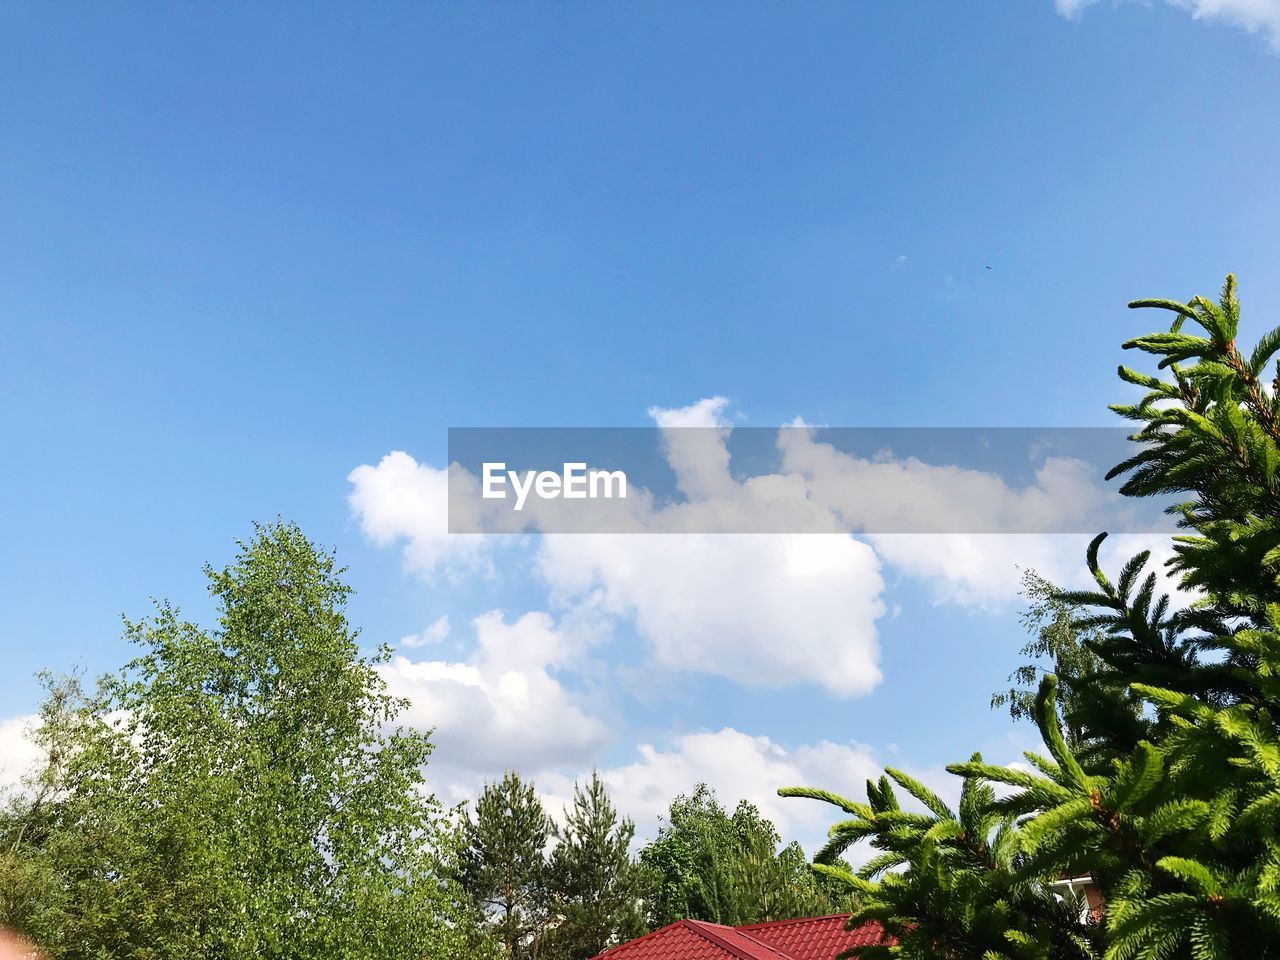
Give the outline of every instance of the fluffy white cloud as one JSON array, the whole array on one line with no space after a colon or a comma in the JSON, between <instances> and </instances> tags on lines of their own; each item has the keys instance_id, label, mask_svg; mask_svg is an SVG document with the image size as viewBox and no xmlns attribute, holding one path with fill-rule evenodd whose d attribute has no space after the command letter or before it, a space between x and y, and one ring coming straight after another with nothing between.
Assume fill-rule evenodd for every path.
<instances>
[{"instance_id":1,"label":"fluffy white cloud","mask_svg":"<svg viewBox=\"0 0 1280 960\"><path fill-rule=\"evenodd\" d=\"M521 529L531 532L702 533L1048 532L1093 530L1102 526L1139 530L1152 521L1154 510L1124 499L1104 484L1099 468L1077 457L1045 454L1049 440L1003 438L990 458L1020 453L1035 470L1027 481L1012 482L996 470L929 462L884 448L866 455L845 452L799 419L771 434L780 459L777 471L734 475L728 443L731 429L719 416L724 400L716 398L675 410L650 409L660 429L662 453L684 498L666 501L631 483L626 500L529 499L518 514L509 508L468 504L462 509L486 531ZM469 498L470 485L456 487L454 497L461 502ZM969 440L974 445L994 442L976 431ZM1025 452L1009 447L1008 443L1026 442Z\"/></svg>"},{"instance_id":2,"label":"fluffy white cloud","mask_svg":"<svg viewBox=\"0 0 1280 960\"><path fill-rule=\"evenodd\" d=\"M557 764L581 764L594 756L609 736L605 723L586 712L575 695L562 684L557 671L579 662L593 638L588 630L553 622L549 614L532 611L509 623L495 610L475 619L476 649L466 661L413 660L399 654L381 669L390 692L411 702L401 721L423 729L433 728L439 763L450 769L492 774L509 767L531 770Z\"/></svg>"},{"instance_id":3,"label":"fluffy white cloud","mask_svg":"<svg viewBox=\"0 0 1280 960\"><path fill-rule=\"evenodd\" d=\"M397 656L382 669L392 692L410 699L409 723L436 731L431 784L446 800L465 800L508 767L533 777L556 812L572 797L573 777L599 758L618 719L599 684L610 668L592 658L594 645L625 624L632 628L654 664L667 669L713 674L752 687L808 683L841 697L866 694L880 682L878 620L883 615L884 567L926 582L937 601L994 609L1017 603L1022 569L1032 567L1056 583L1087 586L1084 534L934 533L852 536L840 530L857 529L1088 529L1101 495L1094 475L1076 460L1047 458L1029 483L1014 487L998 475L883 454L859 458L835 450L798 422L779 434L780 472L742 479L731 470L725 398L713 397L679 409L650 409L684 500L660 503L646 490L631 490L626 500L588 505L572 529L631 531L627 533L543 533L535 538L447 535L450 475L397 452L351 472L351 508L370 541L403 547L406 567L429 580L440 573L490 576L496 543L524 543L546 593L540 611L511 619L495 610L474 620L476 649L458 661ZM864 743L827 741L792 746L729 728L675 736L637 747L635 758L601 771L621 810L636 818L642 836L651 835L672 797L705 780L727 804L748 798L788 836L816 846L834 814L822 804L778 799L778 786L809 783L861 797L866 778L880 774L884 761ZM1119 536L1110 539L1102 557L1110 570L1143 546L1154 546L1157 561L1169 555L1168 537ZM518 520L532 532L566 528L537 501ZM952 801L959 783L943 771L912 769L912 773ZM400 644L409 651L450 635L445 617ZM689 531L745 529L763 515L768 528L830 532L733 534Z\"/></svg>"},{"instance_id":4,"label":"fluffy white cloud","mask_svg":"<svg viewBox=\"0 0 1280 960\"><path fill-rule=\"evenodd\" d=\"M1242 28L1250 32L1261 32L1267 37L1273 47L1280 49L1280 0L1164 0L1169 5L1187 11L1196 20L1218 21ZM1067 19L1078 20L1085 9L1095 4L1099 0L1054 0L1057 12Z\"/></svg>"},{"instance_id":5,"label":"fluffy white cloud","mask_svg":"<svg viewBox=\"0 0 1280 960\"><path fill-rule=\"evenodd\" d=\"M539 567L559 603L593 604L614 617L630 617L660 663L668 667L718 674L741 683L767 686L811 681L841 695L865 694L879 681L876 621L882 614L880 559L911 577L927 580L937 601L999 609L1017 601L1023 570L1030 567L1062 585L1088 583L1082 560L1089 536L1058 534L876 534L868 537L875 553L846 535L669 534L662 536L545 534L538 556ZM803 529L1043 530L1090 529L1116 505L1108 502L1094 470L1075 458L1046 457L1030 483L1015 487L996 473L885 455L858 457L821 442L799 421L778 434L782 471L741 480L731 474L724 398L715 397L676 410L650 409L664 436L664 453L687 500L675 505L634 507L630 516L638 532L749 528L763 515L795 521ZM1133 536L1109 540L1104 559L1137 551ZM1152 539L1167 556L1167 539Z\"/></svg>"},{"instance_id":6,"label":"fluffy white cloud","mask_svg":"<svg viewBox=\"0 0 1280 960\"><path fill-rule=\"evenodd\" d=\"M816 441L806 430L788 430L779 434L785 469L803 476L810 499L838 514L843 526L872 529L941 531L952 525L988 533L872 533L867 538L882 561L908 576L928 582L936 600L985 609L1001 609L1018 600L1023 571L1031 569L1062 586L1085 587L1093 583L1083 563L1090 534L1031 532L1038 530L1090 529L1108 519L1123 523L1127 506L1110 503L1093 470L1078 459L1048 457L1041 463L1031 484L1014 488L996 473L889 457L858 458ZM1105 569L1117 569L1132 555L1144 549L1152 550L1151 570L1162 570L1162 562L1172 554L1170 537L1153 534L1117 534L1107 539L1100 557ZM958 506L963 504L963 516L955 516Z\"/></svg>"},{"instance_id":7,"label":"fluffy white cloud","mask_svg":"<svg viewBox=\"0 0 1280 960\"><path fill-rule=\"evenodd\" d=\"M556 599L629 619L663 666L718 675L755 687L811 682L839 695L867 694L881 680L876 621L885 611L879 595L884 587L875 555L866 545L844 534L696 534L544 535L537 564ZM681 409L650 408L649 414L662 430L666 457L689 504L641 516L641 530L662 530L667 512L735 514L759 507L758 490L731 477L723 397L713 397ZM793 499L800 509L812 509L801 493Z\"/></svg>"},{"instance_id":8,"label":"fluffy white cloud","mask_svg":"<svg viewBox=\"0 0 1280 960\"><path fill-rule=\"evenodd\" d=\"M627 502L638 535L545 535L538 551L537 566L560 607L574 614L592 612L630 621L664 666L715 674L752 685L773 686L808 680L842 696L866 693L880 681L876 620L885 612L878 596L884 586L873 550L847 535L655 535L674 513L673 529L706 527L711 511L730 529L738 518L779 503L779 509L822 512L784 477L741 483L730 477L722 398L709 398L685 408L649 411L663 429L667 456L691 502L661 511L641 495ZM395 451L374 467L362 465L351 473L351 503L367 536L382 546L403 540L406 566L429 577L441 568L479 567L487 563L486 537L446 535L447 474Z\"/></svg>"},{"instance_id":9,"label":"fluffy white cloud","mask_svg":"<svg viewBox=\"0 0 1280 960\"><path fill-rule=\"evenodd\" d=\"M349 499L350 508L360 522L363 533L373 542L384 547L403 541L405 567L429 579L440 571L490 573L491 569L486 538L478 535L448 533L449 471L419 463L406 453L393 450L375 466L361 465L351 471L347 479L353 486Z\"/></svg>"},{"instance_id":10,"label":"fluffy white cloud","mask_svg":"<svg viewBox=\"0 0 1280 960\"><path fill-rule=\"evenodd\" d=\"M23 777L38 763L41 757L41 750L30 740L29 733L40 720L35 714L0 720L0 794L19 786Z\"/></svg>"},{"instance_id":11,"label":"fluffy white cloud","mask_svg":"<svg viewBox=\"0 0 1280 960\"><path fill-rule=\"evenodd\" d=\"M651 822L664 813L671 798L705 780L726 803L745 798L756 805L786 836L819 832L833 821L832 811L819 805L778 797L777 790L783 786L816 785L862 797L866 779L880 774L882 765L871 748L857 743L840 744L826 741L789 750L765 736L752 736L729 727L717 731L686 734L663 750L647 743L639 746L639 761L607 771L602 775L623 808Z\"/></svg>"},{"instance_id":12,"label":"fluffy white cloud","mask_svg":"<svg viewBox=\"0 0 1280 960\"><path fill-rule=\"evenodd\" d=\"M719 675L746 685L768 686L810 682L838 695L865 695L880 681L877 621L883 614L881 560L930 584L937 600L979 607L1002 607L1017 599L1022 568L1033 567L1057 583L1081 583L1085 537L1051 534L873 534L870 545L837 530L1089 530L1116 505L1108 501L1094 470L1076 459L1047 456L1028 483L1013 485L996 473L880 453L861 457L836 449L799 421L777 433L780 471L741 478L731 472L725 398L712 396L680 409L651 408L649 414L661 431L663 451L685 499L659 504L645 491L633 488L625 501L531 500L524 514L510 514L531 530L564 530L564 516L573 515L574 529L628 532L545 533L537 543L536 568L548 586L552 606L576 615L585 611L632 623L657 663L669 668ZM486 567L492 537L445 535L449 476L398 452L352 472L352 504L368 537L381 544L403 541L407 566L430 577L438 568ZM761 529L811 531L761 534L700 532ZM494 501L477 502L455 510L494 510ZM454 489L455 500L468 500L469 484Z\"/></svg>"},{"instance_id":13,"label":"fluffy white cloud","mask_svg":"<svg viewBox=\"0 0 1280 960\"><path fill-rule=\"evenodd\" d=\"M839 529L875 532L1045 532L1092 529L1095 518L1118 519L1130 511L1101 485L1095 469L1081 459L1047 456L1036 469L1033 482L1016 486L995 472L944 464L931 464L912 456L896 457L887 451L870 457L856 456L817 440L814 432L799 421L777 434L784 476L801 480L804 497L835 517Z\"/></svg>"},{"instance_id":14,"label":"fluffy white cloud","mask_svg":"<svg viewBox=\"0 0 1280 960\"><path fill-rule=\"evenodd\" d=\"M668 667L719 675L750 686L777 686L799 682L810 682L842 696L868 693L881 679L876 621L885 612L880 597L884 585L874 551L847 535L688 535L545 535L538 556L538 566L560 604L584 605L616 617L630 618L658 662Z\"/></svg>"}]
</instances>

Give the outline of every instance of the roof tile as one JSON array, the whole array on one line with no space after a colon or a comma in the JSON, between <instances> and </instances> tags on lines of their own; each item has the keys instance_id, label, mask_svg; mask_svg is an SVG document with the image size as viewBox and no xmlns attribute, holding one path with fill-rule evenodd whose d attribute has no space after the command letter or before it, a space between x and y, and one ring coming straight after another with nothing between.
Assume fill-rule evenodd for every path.
<instances>
[{"instance_id":1,"label":"roof tile","mask_svg":"<svg viewBox=\"0 0 1280 960\"><path fill-rule=\"evenodd\" d=\"M852 946L877 944L881 941L882 931L877 924L868 924L850 931L845 929L846 915L829 916L749 925L735 928L701 921L681 920L600 954L598 960L739 960L833 960L836 955Z\"/></svg>"},{"instance_id":2,"label":"roof tile","mask_svg":"<svg viewBox=\"0 0 1280 960\"><path fill-rule=\"evenodd\" d=\"M792 960L831 960L841 952L855 946L868 946L881 943L885 933L878 923L868 923L851 930L845 929L848 915L834 915L743 926L738 929L781 950ZM883 942L893 942L891 937Z\"/></svg>"}]
</instances>

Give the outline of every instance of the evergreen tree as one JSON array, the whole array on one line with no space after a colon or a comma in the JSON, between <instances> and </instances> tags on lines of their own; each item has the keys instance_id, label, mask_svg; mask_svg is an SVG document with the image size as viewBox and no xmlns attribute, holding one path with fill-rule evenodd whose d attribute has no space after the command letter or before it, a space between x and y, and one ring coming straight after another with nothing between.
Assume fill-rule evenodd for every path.
<instances>
[{"instance_id":1,"label":"evergreen tree","mask_svg":"<svg viewBox=\"0 0 1280 960\"><path fill-rule=\"evenodd\" d=\"M550 884L554 898L554 911L560 917L552 935L555 956L564 960L586 960L614 945L636 937L645 931L644 902L646 872L631 858L629 848L634 835L634 823L629 819L620 820L598 773L594 771L585 788L575 784L573 804L565 810L564 826L554 830L558 840L550 862Z\"/></svg>"},{"instance_id":2,"label":"evergreen tree","mask_svg":"<svg viewBox=\"0 0 1280 960\"><path fill-rule=\"evenodd\" d=\"M815 869L861 894L854 911L854 923L878 922L899 941L898 946L858 947L857 955L867 958L889 956L952 958L1034 957L1085 958L1092 955L1090 932L1079 925L1080 904L1057 898L1049 886L1019 872L1020 834L1012 817L995 806L995 792L974 775L965 778L957 811L952 811L941 798L907 773L889 768L887 775L868 783L866 804L811 788L784 788L782 795L822 800L840 807L849 817L833 826L828 844L815 856ZM836 859L858 841L869 841L877 853L855 873ZM902 809L892 783L904 789L924 809L919 812Z\"/></svg>"},{"instance_id":3,"label":"evergreen tree","mask_svg":"<svg viewBox=\"0 0 1280 960\"><path fill-rule=\"evenodd\" d=\"M1177 537L1171 568L1196 601L1182 606L1161 595L1146 552L1132 558L1113 580L1098 565L1099 536L1086 556L1096 590L1053 593L1056 603L1082 611L1073 624L1093 660L1084 676L1074 676L1071 701L1059 709L1055 675L1042 679L1033 711L1049 756L1028 755L1031 771L985 764L977 757L949 769L961 777L983 818L955 826L937 809L937 823L888 815L869 786L870 805L860 805L816 790L785 791L835 802L854 816L833 828L835 846L866 835L882 853L857 876L844 876L867 897L856 919L881 919L900 945L854 952L912 957L1076 957L1094 954L1113 960L1264 958L1280 956L1280 512L1280 383L1264 383L1266 369L1280 350L1280 328L1265 334L1247 356L1236 343L1240 309L1229 277L1218 301L1137 300L1130 306L1163 308L1176 314L1170 330L1127 341L1126 346L1159 356L1164 378L1121 367L1120 377L1149 391L1140 402L1112 408L1139 424L1136 453L1113 470L1127 496L1177 493L1185 498L1171 509L1188 533ZM956 897L920 897L937 875L937 858L957 845L1007 853L989 858L972 883L989 891L956 917ZM1063 876L1089 876L1103 901L1102 909L1082 912L1073 930L1040 920L1035 907ZM1021 888L1033 898L1010 897L1008 914L992 916L980 940L966 939L981 901ZM1187 319L1200 326L1202 335L1182 331Z\"/></svg>"},{"instance_id":4,"label":"evergreen tree","mask_svg":"<svg viewBox=\"0 0 1280 960\"><path fill-rule=\"evenodd\" d=\"M451 899L434 856L440 813L421 776L431 748L426 736L408 731L387 733L403 703L387 695L375 668L387 651L365 659L345 618L346 587L331 555L317 549L291 524L260 525L229 568L206 570L218 609L218 626L210 631L184 620L172 605L160 603L151 618L126 624L126 635L142 649L141 656L86 695L73 680L52 680L37 735L48 760L0 818L0 921L18 926L55 958L446 957L455 955Z\"/></svg>"},{"instance_id":5,"label":"evergreen tree","mask_svg":"<svg viewBox=\"0 0 1280 960\"><path fill-rule=\"evenodd\" d=\"M508 771L500 781L485 786L475 805L475 817L465 813L462 823L463 848L461 852L460 882L484 919L486 927L503 946L508 960L532 960L541 954L548 925L548 867L545 853L553 826L531 784L523 781L517 773Z\"/></svg>"}]
</instances>

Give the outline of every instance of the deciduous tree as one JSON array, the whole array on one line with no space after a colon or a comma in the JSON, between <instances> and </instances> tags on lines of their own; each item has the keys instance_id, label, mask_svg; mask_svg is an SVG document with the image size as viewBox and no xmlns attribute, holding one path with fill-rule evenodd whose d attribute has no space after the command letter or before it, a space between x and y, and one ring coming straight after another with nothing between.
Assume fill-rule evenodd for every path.
<instances>
[{"instance_id":1,"label":"deciduous tree","mask_svg":"<svg viewBox=\"0 0 1280 960\"><path fill-rule=\"evenodd\" d=\"M679 796L671 802L667 821L655 839L640 851L640 860L656 876L650 902L650 922L656 927L685 917L733 925L836 912L845 906L845 900L812 874L797 844L779 848L780 838L775 828L754 805L742 800L730 816L707 785L701 783L692 794Z\"/></svg>"},{"instance_id":2,"label":"deciduous tree","mask_svg":"<svg viewBox=\"0 0 1280 960\"><path fill-rule=\"evenodd\" d=\"M8 877L19 876L23 888L2 901L4 911L55 958L449 957L456 937L447 885L433 853L440 812L422 778L431 747L425 735L393 727L403 703L387 695L376 668L387 652L363 656L343 610L349 593L331 554L318 549L293 525L280 522L257 527L230 567L206 570L217 609L217 625L207 629L184 619L172 604L158 603L152 617L126 623L125 634L142 652L85 697L74 683L53 683L37 735L48 759L27 793L0 818L0 836Z\"/></svg>"}]
</instances>

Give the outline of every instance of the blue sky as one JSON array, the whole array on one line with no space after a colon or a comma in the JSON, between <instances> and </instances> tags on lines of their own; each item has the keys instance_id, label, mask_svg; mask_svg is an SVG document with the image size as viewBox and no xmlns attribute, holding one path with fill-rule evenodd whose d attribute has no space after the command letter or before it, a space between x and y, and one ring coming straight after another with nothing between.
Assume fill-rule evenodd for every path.
<instances>
[{"instance_id":1,"label":"blue sky","mask_svg":"<svg viewBox=\"0 0 1280 960\"><path fill-rule=\"evenodd\" d=\"M1235 270L1255 335L1280 297L1276 252L1280 8L1274 2L992 3L465 4L348 6L6 4L0 11L0 436L4 437L0 721L11 734L38 702L38 668L107 670L127 658L118 623L162 595L205 617L201 564L225 562L252 520L284 515L339 552L358 591L350 612L369 642L398 642L447 616L448 636L409 648L394 682L415 697L414 718L441 727L437 789L457 797L510 764L535 774L553 799L576 772L599 763L643 822L655 803L636 783L669 793L702 771L728 795L766 796L776 776L813 775L838 788L887 761L928 773L978 747L1011 756L1032 738L986 707L1021 645L1013 563L1072 570L1079 544L1014 539L950 549L871 543L831 557L830 585L852 605L817 609L780 587L765 623L812 635L809 664L773 674L763 639L747 659L778 684L764 687L713 667L729 623L710 617L674 652L657 635L674 582L621 584L617 556L595 555L579 595L564 586L589 550L524 541L424 565L434 534L420 522L450 426L649 425L651 407L767 427L796 418L843 426L1108 425L1120 341L1155 322L1122 309L1131 296L1208 293ZM848 627L880 674L867 693L844 695L825 682L819 655L842 656L842 628L817 616L862 618ZM356 506L355 468L378 470L402 450L405 485ZM718 557L744 597L777 559ZM504 749L500 725L532 716L548 725ZM780 813L788 832L808 838L819 824Z\"/></svg>"}]
</instances>

